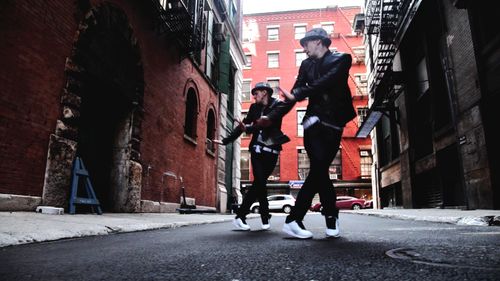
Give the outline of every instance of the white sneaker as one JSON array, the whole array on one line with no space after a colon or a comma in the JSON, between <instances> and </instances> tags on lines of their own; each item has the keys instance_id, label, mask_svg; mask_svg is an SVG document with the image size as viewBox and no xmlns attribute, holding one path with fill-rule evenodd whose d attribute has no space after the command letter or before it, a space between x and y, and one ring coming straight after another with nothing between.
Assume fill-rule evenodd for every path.
<instances>
[{"instance_id":1,"label":"white sneaker","mask_svg":"<svg viewBox=\"0 0 500 281\"><path fill-rule=\"evenodd\" d=\"M271 225L270 224L270 220L272 216L273 215L269 214L268 213L267 218L266 220L264 216L263 218L261 214L262 227L262 230L266 230L270 229Z\"/></svg>"},{"instance_id":2,"label":"white sneaker","mask_svg":"<svg viewBox=\"0 0 500 281\"><path fill-rule=\"evenodd\" d=\"M233 225L239 230L246 231L250 230L250 226L243 220L240 218L235 218L233 221Z\"/></svg>"},{"instance_id":3,"label":"white sneaker","mask_svg":"<svg viewBox=\"0 0 500 281\"><path fill-rule=\"evenodd\" d=\"M339 221L337 218L335 224L335 229L326 228L326 236L328 237L332 237L336 238L341 236L340 235Z\"/></svg>"},{"instance_id":4,"label":"white sneaker","mask_svg":"<svg viewBox=\"0 0 500 281\"><path fill-rule=\"evenodd\" d=\"M309 231L301 228L297 223L296 221L293 221L289 223L285 223L283 227L283 232L291 236L302 239L307 239L312 238L313 234Z\"/></svg>"}]
</instances>

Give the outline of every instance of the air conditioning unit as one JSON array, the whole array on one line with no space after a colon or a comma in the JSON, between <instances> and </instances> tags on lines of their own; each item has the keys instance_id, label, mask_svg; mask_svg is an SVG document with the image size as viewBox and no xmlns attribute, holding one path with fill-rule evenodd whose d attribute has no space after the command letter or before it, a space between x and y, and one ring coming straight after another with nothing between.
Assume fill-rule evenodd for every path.
<instances>
[{"instance_id":1,"label":"air conditioning unit","mask_svg":"<svg viewBox=\"0 0 500 281\"><path fill-rule=\"evenodd\" d=\"M225 27L224 23L214 23L213 30L213 36L214 40L218 42L222 42L225 41Z\"/></svg>"}]
</instances>

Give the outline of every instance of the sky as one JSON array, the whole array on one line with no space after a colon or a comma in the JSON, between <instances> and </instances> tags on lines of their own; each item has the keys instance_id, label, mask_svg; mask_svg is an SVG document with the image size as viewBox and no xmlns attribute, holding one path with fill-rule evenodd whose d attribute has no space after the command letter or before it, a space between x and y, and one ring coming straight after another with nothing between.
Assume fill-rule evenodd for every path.
<instances>
[{"instance_id":1,"label":"sky","mask_svg":"<svg viewBox=\"0 0 500 281\"><path fill-rule=\"evenodd\" d=\"M364 6L365 0L242 0L243 4L243 13L246 14L272 12L290 10L297 10L319 8L324 8L327 6L333 6L337 5L342 7L343 6Z\"/></svg>"}]
</instances>

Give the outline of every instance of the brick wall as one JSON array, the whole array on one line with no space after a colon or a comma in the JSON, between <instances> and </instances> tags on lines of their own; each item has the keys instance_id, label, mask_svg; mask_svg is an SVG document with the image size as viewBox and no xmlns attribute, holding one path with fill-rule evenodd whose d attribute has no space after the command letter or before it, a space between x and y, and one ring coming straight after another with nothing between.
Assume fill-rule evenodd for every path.
<instances>
[{"instance_id":1,"label":"brick wall","mask_svg":"<svg viewBox=\"0 0 500 281\"><path fill-rule=\"evenodd\" d=\"M0 193L8 193L41 196L45 169L49 136L54 130L60 107L61 90L64 82L64 67L66 58L69 54L77 24L74 17L76 9L74 1L6 1L0 11L0 59L2 66L0 70L0 139Z\"/></svg>"},{"instance_id":2,"label":"brick wall","mask_svg":"<svg viewBox=\"0 0 500 281\"><path fill-rule=\"evenodd\" d=\"M70 55L78 24L80 11L73 1L7 1L0 13L0 60L3 66L0 70L1 95L0 100L0 193L4 193L41 196L42 193L49 135L54 132L57 119L61 113L60 99L65 80L64 70L65 62ZM187 196L196 198L196 205L215 206L216 184L216 158L206 152L206 121L209 108L218 116L218 96L189 59L181 59L177 51L165 39L158 36L153 30L149 2L139 3L118 0L110 2L126 14L141 51L140 55L144 70L144 117L141 129L140 161L143 167L142 192L141 199L157 201L179 202L181 183L161 176L164 172L171 171L183 177ZM184 139L185 87L189 80L198 90L198 112L196 145ZM97 5L102 1L92 1L93 6Z\"/></svg>"},{"instance_id":3,"label":"brick wall","mask_svg":"<svg viewBox=\"0 0 500 281\"><path fill-rule=\"evenodd\" d=\"M482 98L479 83L476 60L467 10L461 10L454 7L449 3L444 3L444 9L445 17L449 28L447 38L455 82L455 97L457 105L458 134L465 139L465 142L459 146L462 157L462 162L466 188L468 204L470 208L493 208L493 191L491 186L490 171L488 160L488 154L485 141L483 119L479 103Z\"/></svg>"}]
</instances>

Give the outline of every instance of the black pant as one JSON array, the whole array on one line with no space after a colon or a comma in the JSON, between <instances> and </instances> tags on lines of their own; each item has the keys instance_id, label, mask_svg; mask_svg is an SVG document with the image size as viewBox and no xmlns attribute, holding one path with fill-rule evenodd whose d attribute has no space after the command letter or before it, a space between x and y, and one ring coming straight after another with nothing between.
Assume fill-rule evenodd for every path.
<instances>
[{"instance_id":1,"label":"black pant","mask_svg":"<svg viewBox=\"0 0 500 281\"><path fill-rule=\"evenodd\" d=\"M338 217L338 210L336 207L336 194L329 176L329 167L338 152L342 135L342 131L327 127L318 123L304 131L304 145L310 160L310 171L302 187L297 196L295 204L286 222L294 221L302 221L305 215L310 207L315 194L319 192L321 204L323 208L322 213L326 216L333 216Z\"/></svg>"},{"instance_id":2,"label":"black pant","mask_svg":"<svg viewBox=\"0 0 500 281\"><path fill-rule=\"evenodd\" d=\"M258 199L261 217L269 216L269 206L267 198L267 191L266 187L268 178L274 169L279 155L269 152L262 151L260 154L252 150L251 155L251 161L254 179L252 185L247 192L240 207L237 212L237 217L245 217L250 211L250 206Z\"/></svg>"}]
</instances>

